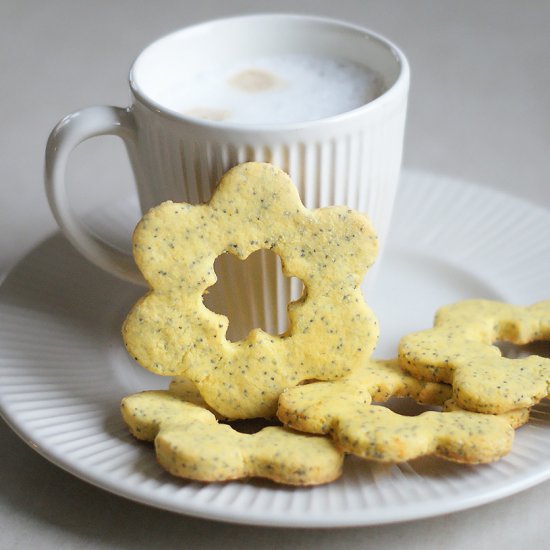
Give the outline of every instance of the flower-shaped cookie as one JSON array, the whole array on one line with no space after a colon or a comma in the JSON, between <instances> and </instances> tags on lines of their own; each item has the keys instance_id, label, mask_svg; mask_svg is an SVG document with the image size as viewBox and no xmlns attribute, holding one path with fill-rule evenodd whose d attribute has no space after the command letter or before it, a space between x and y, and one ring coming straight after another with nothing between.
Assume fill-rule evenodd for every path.
<instances>
[{"instance_id":1,"label":"flower-shaped cookie","mask_svg":"<svg viewBox=\"0 0 550 550\"><path fill-rule=\"evenodd\" d=\"M342 469L343 455L327 438L296 433L281 427L267 427L254 434L239 433L227 425L219 424L213 414L200 406L187 402L167 391L146 391L123 398L121 406L122 415L132 434L140 440L154 441L158 462L172 475L200 481L224 481L249 477L264 477L279 483L294 485L314 485L329 482L339 477Z\"/></svg>"},{"instance_id":2,"label":"flower-shaped cookie","mask_svg":"<svg viewBox=\"0 0 550 550\"><path fill-rule=\"evenodd\" d=\"M436 315L433 328L408 335L402 338L399 345L399 361L402 368L413 375L428 380L452 383L454 400L459 407L478 412L498 414L513 410L528 408L549 395L550 379L550 359L534 355L514 359L502 357L500 349L493 344L499 342L507 342L520 345L550 339L550 301L540 302L529 307L524 307L488 300L466 300L440 308Z\"/></svg>"},{"instance_id":3,"label":"flower-shaped cookie","mask_svg":"<svg viewBox=\"0 0 550 550\"><path fill-rule=\"evenodd\" d=\"M450 396L450 388L443 384L420 381L402 372L396 361L371 361L344 379L333 382L318 382L285 390L279 399L278 417L287 426L304 432L330 435L339 448L346 452L368 459L384 462L400 462L431 454L457 462L472 463L483 463L497 460L510 451L515 431L506 419L495 416L462 411L452 412L427 411L417 416L402 416L383 406L371 405L371 399L384 400L391 396L411 397L424 404L443 404Z\"/></svg>"},{"instance_id":4,"label":"flower-shaped cookie","mask_svg":"<svg viewBox=\"0 0 550 550\"><path fill-rule=\"evenodd\" d=\"M148 212L139 223L134 234L134 258L152 290L132 308L123 326L123 335L129 353L145 368L162 375L183 375L195 384L208 405L225 417L231 419L274 416L281 391L308 379L336 379L348 374L370 356L378 337L378 322L364 301L359 285L377 253L377 239L366 217L344 207L331 207L310 211L301 204L296 188L288 176L270 164L246 163L230 170L222 179L208 204L195 206L166 202ZM225 338L228 319L204 307L202 297L207 288L215 283L214 260L227 251L242 259L258 249L270 249L281 257L284 275L299 277L304 283L303 297L289 305L289 330L281 336L273 336L256 328L242 341L230 342Z\"/></svg>"}]
</instances>

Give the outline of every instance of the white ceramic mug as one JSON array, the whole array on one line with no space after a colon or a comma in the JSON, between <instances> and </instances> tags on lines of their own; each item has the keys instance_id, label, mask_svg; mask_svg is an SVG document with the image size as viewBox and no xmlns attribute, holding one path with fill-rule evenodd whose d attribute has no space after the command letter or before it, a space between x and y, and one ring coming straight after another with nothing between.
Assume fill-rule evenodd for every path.
<instances>
[{"instance_id":1,"label":"white ceramic mug","mask_svg":"<svg viewBox=\"0 0 550 550\"><path fill-rule=\"evenodd\" d=\"M135 282L142 282L131 256L112 247L87 231L71 210L68 200L64 175L68 156L74 147L86 139L101 135L116 135L123 139L133 168L142 212L166 200L200 203L208 200L220 176L237 163L254 160L271 162L287 172L296 184L303 202L309 209L342 203L370 216L382 248L389 226L400 170L410 71L406 59L396 46L376 34L351 24L318 17L270 14L242 16L208 22L177 31L151 44L139 55L130 72L131 106L127 108L100 106L87 108L63 118L50 135L46 152L46 188L52 212L65 235L84 256L107 271ZM164 87L176 84L183 72L212 62L229 63L251 53L265 56L287 53L336 56L368 67L382 76L385 92L356 109L315 121L278 124L250 124L209 121L187 116L164 105L159 98ZM276 259L262 251L249 259L246 270L243 262L222 260L217 266L219 280L208 297L210 307L231 317L229 338L236 339L257 325L274 334L286 330L286 304L300 292L297 282L282 276ZM371 273L366 278L370 289L373 277Z\"/></svg>"}]
</instances>

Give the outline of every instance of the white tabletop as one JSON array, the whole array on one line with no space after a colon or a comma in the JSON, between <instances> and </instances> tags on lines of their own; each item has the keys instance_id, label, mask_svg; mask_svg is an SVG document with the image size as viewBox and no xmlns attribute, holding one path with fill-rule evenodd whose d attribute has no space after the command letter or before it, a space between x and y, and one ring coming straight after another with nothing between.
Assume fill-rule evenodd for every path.
<instances>
[{"instance_id":1,"label":"white tabletop","mask_svg":"<svg viewBox=\"0 0 550 550\"><path fill-rule=\"evenodd\" d=\"M404 166L455 176L505 191L550 208L550 2L534 1L521 3L511 0L469 1L349 0L314 2L240 0L222 3L215 0L135 2L49 0L45 1L0 2L0 171L0 274L5 274L28 251L56 229L44 195L42 179L44 145L50 130L60 117L81 107L96 104L127 105L126 75L131 62L145 45L168 31L208 18L258 11L308 12L354 21L388 36L404 50L411 64L412 81L404 160ZM110 494L74 478L35 453L2 423L0 427L1 451L0 548L127 548L131 547L270 548L371 548L506 548L547 543L550 527L547 520L547 482L508 498L467 511L436 518L397 525L324 531L267 529L208 522L150 508ZM72 156L68 171L74 203L88 209L132 192L132 179L122 145L111 137L85 142Z\"/></svg>"}]
</instances>

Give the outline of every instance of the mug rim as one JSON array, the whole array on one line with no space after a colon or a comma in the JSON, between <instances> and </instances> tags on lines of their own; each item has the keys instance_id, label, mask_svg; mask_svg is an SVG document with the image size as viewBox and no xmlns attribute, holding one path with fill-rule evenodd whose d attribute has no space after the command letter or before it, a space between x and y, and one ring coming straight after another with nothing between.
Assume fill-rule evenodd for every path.
<instances>
[{"instance_id":1,"label":"mug rim","mask_svg":"<svg viewBox=\"0 0 550 550\"><path fill-rule=\"evenodd\" d=\"M341 123L354 118L359 117L379 108L382 104L392 100L395 95L407 94L410 78L410 70L408 61L401 49L388 39L378 33L359 25L335 18L314 15L286 13L272 13L268 12L238 15L207 20L183 27L161 36L148 44L137 56L131 66L128 77L130 88L133 96L140 103L156 114L172 120L192 125L198 128L210 129L218 131L270 133L276 131L282 131L305 130L309 128ZM362 33L383 46L395 60L399 71L397 77L393 83L377 97L359 107L320 119L299 122L279 123L258 123L226 121L213 121L187 115L169 108L158 102L142 91L134 75L137 63L145 52L161 41L182 33L195 31L229 21L260 19L278 19L301 20L332 25Z\"/></svg>"}]
</instances>

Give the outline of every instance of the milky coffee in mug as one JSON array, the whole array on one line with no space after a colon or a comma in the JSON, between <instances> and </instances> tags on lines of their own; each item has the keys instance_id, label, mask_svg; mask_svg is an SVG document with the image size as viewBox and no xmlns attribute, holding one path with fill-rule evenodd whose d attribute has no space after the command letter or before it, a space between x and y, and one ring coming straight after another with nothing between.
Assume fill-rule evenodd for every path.
<instances>
[{"instance_id":1,"label":"milky coffee in mug","mask_svg":"<svg viewBox=\"0 0 550 550\"><path fill-rule=\"evenodd\" d=\"M162 103L185 115L221 122L255 124L283 124L307 122L330 117L358 108L379 96L383 91L383 81L380 75L366 67L340 58L307 54L288 53L276 55L246 58L230 64L213 63L182 79L180 86L165 91Z\"/></svg>"}]
</instances>

